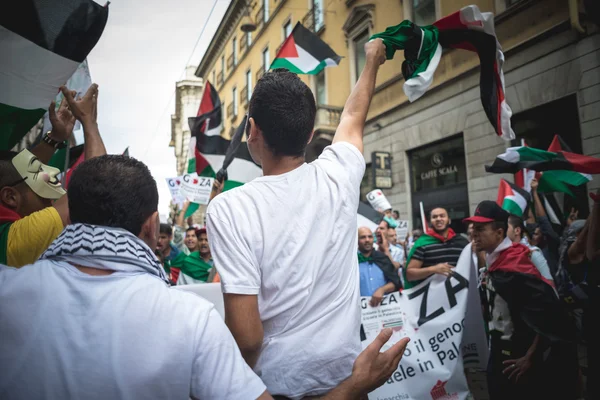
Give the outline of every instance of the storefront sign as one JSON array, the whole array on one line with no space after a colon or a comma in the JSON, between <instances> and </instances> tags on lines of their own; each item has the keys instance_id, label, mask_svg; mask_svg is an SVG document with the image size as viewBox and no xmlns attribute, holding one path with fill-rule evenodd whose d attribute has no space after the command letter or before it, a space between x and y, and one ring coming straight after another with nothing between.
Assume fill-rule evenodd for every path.
<instances>
[{"instance_id":1,"label":"storefront sign","mask_svg":"<svg viewBox=\"0 0 600 400\"><path fill-rule=\"evenodd\" d=\"M466 182L466 168L464 154L464 144L461 136L412 151L409 155L411 163L411 175L413 190L417 192L424 190L440 188L450 185Z\"/></svg>"},{"instance_id":2,"label":"storefront sign","mask_svg":"<svg viewBox=\"0 0 600 400\"><path fill-rule=\"evenodd\" d=\"M389 152L380 152L376 151L372 153L372 165L373 187L376 187L386 189L392 188L393 184L392 180L391 157Z\"/></svg>"}]
</instances>

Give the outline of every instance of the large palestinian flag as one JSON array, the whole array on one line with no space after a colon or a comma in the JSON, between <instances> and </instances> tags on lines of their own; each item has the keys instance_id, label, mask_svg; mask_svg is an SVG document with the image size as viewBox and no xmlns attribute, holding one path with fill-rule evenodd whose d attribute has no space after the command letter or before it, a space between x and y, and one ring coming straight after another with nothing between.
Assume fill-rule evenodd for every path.
<instances>
[{"instance_id":1,"label":"large palestinian flag","mask_svg":"<svg viewBox=\"0 0 600 400\"><path fill-rule=\"evenodd\" d=\"M600 159L593 157L562 151L560 152L551 152L524 146L508 148L505 153L498 155L491 166L485 166L486 172L497 173L511 173L513 174L522 169L541 171L546 171L563 170L580 172L586 174L600 174Z\"/></svg>"},{"instance_id":2,"label":"large palestinian flag","mask_svg":"<svg viewBox=\"0 0 600 400\"><path fill-rule=\"evenodd\" d=\"M402 72L405 79L404 91L411 102L421 97L427 90L433 81L434 74L440 61L443 47L461 49L477 52L480 60L480 92L482 105L488 118L498 135L507 140L514 139L515 135L510 125L511 110L506 102L503 69L504 55L495 34L494 15L488 12L482 14L476 5L471 5L437 21L433 25L420 27L407 20L396 26L387 28L384 32L373 35L372 38L381 38L386 45L386 57L392 59L396 50L405 50L405 60L402 66Z\"/></svg>"},{"instance_id":3,"label":"large palestinian flag","mask_svg":"<svg viewBox=\"0 0 600 400\"><path fill-rule=\"evenodd\" d=\"M91 0L64 0L59 3L42 0L22 0L10 2L1 9L0 16L0 64L0 133L0 150L11 149L42 117L59 91L59 87L67 82L97 43L104 29L108 16L108 9Z\"/></svg>"},{"instance_id":4,"label":"large palestinian flag","mask_svg":"<svg viewBox=\"0 0 600 400\"><path fill-rule=\"evenodd\" d=\"M520 217L523 217L527 208L531 196L523 189L503 179L500 182L497 199L497 204L510 213Z\"/></svg>"},{"instance_id":5,"label":"large palestinian flag","mask_svg":"<svg viewBox=\"0 0 600 400\"><path fill-rule=\"evenodd\" d=\"M307 74L316 75L326 67L338 65L341 59L330 47L315 34L298 22L291 33L285 41L271 64L270 69L280 68L284 68L296 74Z\"/></svg>"},{"instance_id":6,"label":"large palestinian flag","mask_svg":"<svg viewBox=\"0 0 600 400\"><path fill-rule=\"evenodd\" d=\"M188 173L196 172L200 176L210 177L214 178L218 170L222 167L230 141L221 135L222 127L222 106L218 94L212 85L207 81L197 116L188 119L191 135L189 144L188 167ZM262 169L253 162L248 150L246 142L242 141L239 146L234 159L227 169L227 177L222 191L226 191L250 181L255 178L262 175ZM191 204L186 215L191 215L199 206ZM243 129L243 126L237 128Z\"/></svg>"}]
</instances>

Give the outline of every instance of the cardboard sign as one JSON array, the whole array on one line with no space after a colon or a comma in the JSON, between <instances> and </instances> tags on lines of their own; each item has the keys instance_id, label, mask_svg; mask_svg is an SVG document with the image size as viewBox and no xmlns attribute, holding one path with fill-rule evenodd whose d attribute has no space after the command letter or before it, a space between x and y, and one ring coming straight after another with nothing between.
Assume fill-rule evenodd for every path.
<instances>
[{"instance_id":1,"label":"cardboard sign","mask_svg":"<svg viewBox=\"0 0 600 400\"><path fill-rule=\"evenodd\" d=\"M171 196L173 203L177 204L181 208L185 199L181 194L180 191L182 180L182 176L178 176L180 177L166 178L167 185L169 188Z\"/></svg>"},{"instance_id":2,"label":"cardboard sign","mask_svg":"<svg viewBox=\"0 0 600 400\"><path fill-rule=\"evenodd\" d=\"M398 224L399 224L397 228L396 227L397 240L399 241L403 241L406 239L408 232L408 221L406 220L397 220Z\"/></svg>"},{"instance_id":3,"label":"cardboard sign","mask_svg":"<svg viewBox=\"0 0 600 400\"><path fill-rule=\"evenodd\" d=\"M214 178L200 177L195 173L182 175L180 193L189 201L199 204L208 204L213 184Z\"/></svg>"},{"instance_id":4,"label":"cardboard sign","mask_svg":"<svg viewBox=\"0 0 600 400\"><path fill-rule=\"evenodd\" d=\"M366 197L369 202L374 209L382 213L387 210L390 210L392 207L388 200L380 189L375 189L367 194Z\"/></svg>"}]
</instances>

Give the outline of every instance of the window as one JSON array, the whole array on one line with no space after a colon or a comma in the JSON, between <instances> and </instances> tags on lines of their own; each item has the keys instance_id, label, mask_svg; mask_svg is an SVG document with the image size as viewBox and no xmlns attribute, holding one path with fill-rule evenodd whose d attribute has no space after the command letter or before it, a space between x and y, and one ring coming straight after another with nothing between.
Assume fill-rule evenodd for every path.
<instances>
[{"instance_id":1,"label":"window","mask_svg":"<svg viewBox=\"0 0 600 400\"><path fill-rule=\"evenodd\" d=\"M216 70L217 69L213 70L212 75L212 83L213 85L216 84Z\"/></svg>"},{"instance_id":2,"label":"window","mask_svg":"<svg viewBox=\"0 0 600 400\"><path fill-rule=\"evenodd\" d=\"M246 35L246 43L248 47L250 47L252 43L252 37L251 32L247 32Z\"/></svg>"},{"instance_id":3,"label":"window","mask_svg":"<svg viewBox=\"0 0 600 400\"><path fill-rule=\"evenodd\" d=\"M413 22L417 25L423 26L426 25L431 25L436 19L436 13L435 0L412 0L413 10Z\"/></svg>"},{"instance_id":4,"label":"window","mask_svg":"<svg viewBox=\"0 0 600 400\"><path fill-rule=\"evenodd\" d=\"M291 34L292 30L291 20L288 20L283 26L283 34L284 40Z\"/></svg>"},{"instance_id":5,"label":"window","mask_svg":"<svg viewBox=\"0 0 600 400\"><path fill-rule=\"evenodd\" d=\"M246 99L249 103L251 97L252 91L252 79L251 70L249 69L246 73L246 86L247 90Z\"/></svg>"},{"instance_id":6,"label":"window","mask_svg":"<svg viewBox=\"0 0 600 400\"><path fill-rule=\"evenodd\" d=\"M369 36L368 30L365 30L360 34L353 40L355 65L355 77L357 81L365 65L366 61L366 57L364 49L365 44L368 42Z\"/></svg>"},{"instance_id":7,"label":"window","mask_svg":"<svg viewBox=\"0 0 600 400\"><path fill-rule=\"evenodd\" d=\"M232 96L233 112L233 116L237 116L238 114L238 106L237 89L235 86L232 90Z\"/></svg>"},{"instance_id":8,"label":"window","mask_svg":"<svg viewBox=\"0 0 600 400\"><path fill-rule=\"evenodd\" d=\"M269 70L270 64L269 50L267 47L263 52L263 63L264 71L266 72Z\"/></svg>"},{"instance_id":9,"label":"window","mask_svg":"<svg viewBox=\"0 0 600 400\"><path fill-rule=\"evenodd\" d=\"M269 0L263 0L263 22L266 23L269 19Z\"/></svg>"},{"instance_id":10,"label":"window","mask_svg":"<svg viewBox=\"0 0 600 400\"><path fill-rule=\"evenodd\" d=\"M312 0L314 24L314 31L317 32L323 27L324 23L324 19L323 0Z\"/></svg>"},{"instance_id":11,"label":"window","mask_svg":"<svg viewBox=\"0 0 600 400\"><path fill-rule=\"evenodd\" d=\"M233 64L234 66L237 65L238 60L237 55L237 38L234 37L232 41L233 55Z\"/></svg>"},{"instance_id":12,"label":"window","mask_svg":"<svg viewBox=\"0 0 600 400\"><path fill-rule=\"evenodd\" d=\"M315 78L316 80L316 101L317 105L322 105L326 104L326 89L325 74L325 70L323 70L318 74L317 74Z\"/></svg>"},{"instance_id":13,"label":"window","mask_svg":"<svg viewBox=\"0 0 600 400\"><path fill-rule=\"evenodd\" d=\"M222 55L221 60L221 77L222 81L224 81L225 65L225 55Z\"/></svg>"}]
</instances>

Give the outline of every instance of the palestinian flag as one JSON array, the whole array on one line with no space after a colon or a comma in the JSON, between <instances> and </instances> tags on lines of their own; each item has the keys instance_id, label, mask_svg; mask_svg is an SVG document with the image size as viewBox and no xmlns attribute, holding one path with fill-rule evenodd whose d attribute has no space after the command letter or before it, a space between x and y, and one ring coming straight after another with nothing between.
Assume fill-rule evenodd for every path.
<instances>
[{"instance_id":1,"label":"palestinian flag","mask_svg":"<svg viewBox=\"0 0 600 400\"><path fill-rule=\"evenodd\" d=\"M520 217L524 216L529 202L531 199L530 195L524 190L513 184L501 178L500 185L498 192L497 204L510 213Z\"/></svg>"},{"instance_id":2,"label":"palestinian flag","mask_svg":"<svg viewBox=\"0 0 600 400\"><path fill-rule=\"evenodd\" d=\"M287 37L272 63L269 69L284 68L296 74L305 74L316 75L326 67L339 65L341 58L323 41L315 34L298 22L295 26L291 34Z\"/></svg>"},{"instance_id":3,"label":"palestinian flag","mask_svg":"<svg viewBox=\"0 0 600 400\"><path fill-rule=\"evenodd\" d=\"M206 283L208 277L211 269L213 266L203 260L198 251L195 251L187 255L182 252L171 262L171 269L178 269L179 273L177 276L177 285L181 285L201 283Z\"/></svg>"},{"instance_id":4,"label":"palestinian flag","mask_svg":"<svg viewBox=\"0 0 600 400\"><path fill-rule=\"evenodd\" d=\"M486 172L497 173L509 173L513 174L522 169L526 169L538 171L552 171L561 170L574 171L589 174L600 174L600 159L593 157L562 151L563 152L551 152L524 146L508 148L505 153L498 155L491 166L485 166Z\"/></svg>"},{"instance_id":5,"label":"palestinian flag","mask_svg":"<svg viewBox=\"0 0 600 400\"><path fill-rule=\"evenodd\" d=\"M440 61L443 48L455 48L476 52L480 60L480 92L482 105L488 118L498 135L507 140L512 140L515 136L510 124L511 110L506 102L503 69L504 55L495 34L494 15L488 12L482 14L476 5L469 5L429 26L420 27L407 20L396 26L387 28L385 32L375 34L371 38L381 38L386 45L386 57L391 60L396 50L405 50L405 60L402 66L402 73L405 78L404 91L411 102L421 97L427 90L433 81L434 74Z\"/></svg>"},{"instance_id":6,"label":"palestinian flag","mask_svg":"<svg viewBox=\"0 0 600 400\"><path fill-rule=\"evenodd\" d=\"M540 188L542 183L546 183L550 186L552 186L554 182L559 182L573 186L579 186L587 183L592 180L592 176L589 174L566 170L553 170L544 172L540 181ZM551 152L558 153L565 151L571 153L572 151L559 135L555 135L551 144L547 151ZM570 194L573 198L573 193L567 188L566 193ZM563 190L555 190L559 192Z\"/></svg>"},{"instance_id":7,"label":"palestinian flag","mask_svg":"<svg viewBox=\"0 0 600 400\"><path fill-rule=\"evenodd\" d=\"M191 134L189 145L188 166L188 173L196 172L199 176L210 177L214 178L218 170L222 167L226 152L231 141L221 136L222 125L221 102L216 91L210 83L206 80L206 87L201 102L197 117L189 118L189 123ZM250 181L255 178L262 175L262 170L253 161L248 150L246 142L242 141L231 164L227 169L227 179L224 184L223 191L226 191ZM198 206L190 205L186 217L194 213Z\"/></svg>"},{"instance_id":8,"label":"palestinian flag","mask_svg":"<svg viewBox=\"0 0 600 400\"><path fill-rule=\"evenodd\" d=\"M361 202L359 202L357 213L357 227L368 227L371 231L375 231L383 218L383 215L375 210L368 204Z\"/></svg>"},{"instance_id":9,"label":"palestinian flag","mask_svg":"<svg viewBox=\"0 0 600 400\"><path fill-rule=\"evenodd\" d=\"M97 43L104 29L108 16L108 9L91 0L64 0L58 3L41 0L10 1L10 6L6 5L0 14L0 54L4 55L0 64L0 144L0 149L9 150L40 120L59 91L59 87L67 82Z\"/></svg>"}]
</instances>

